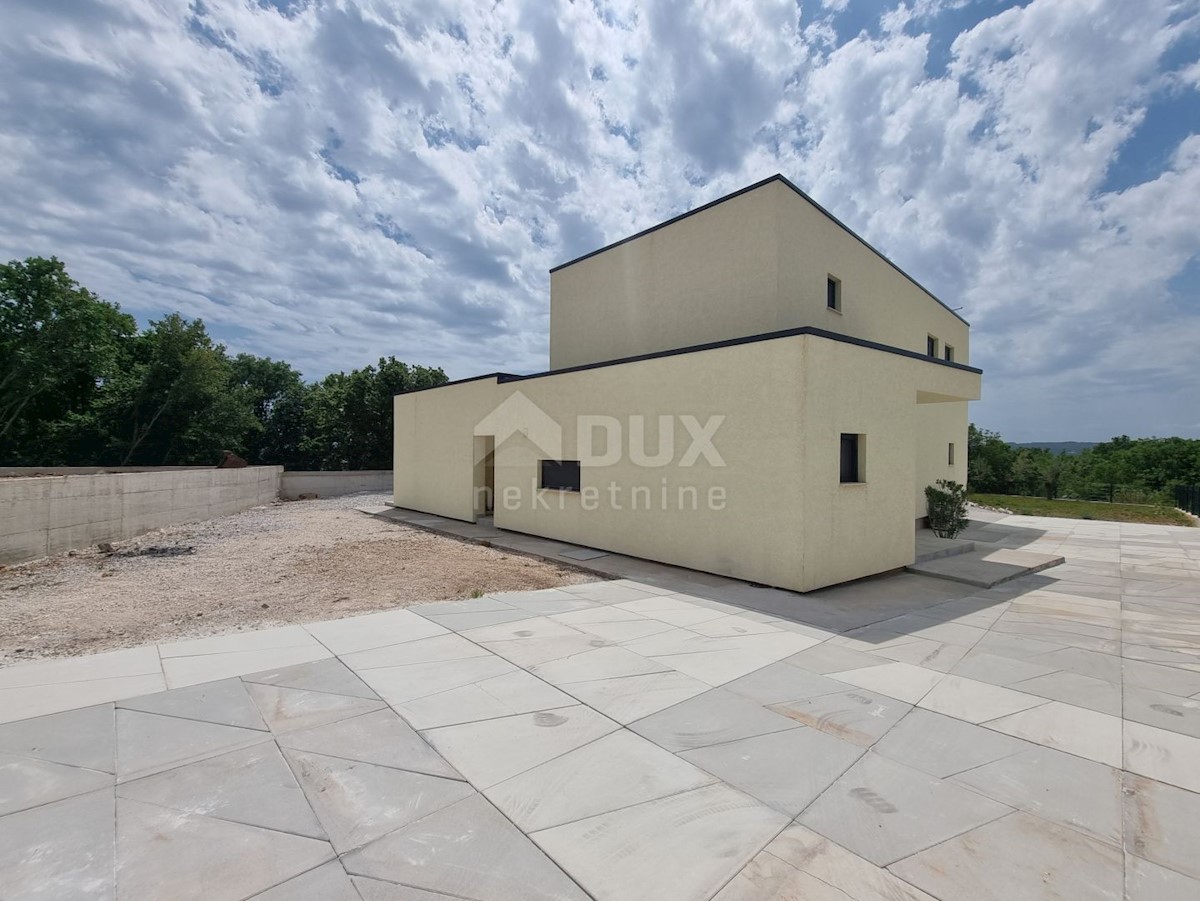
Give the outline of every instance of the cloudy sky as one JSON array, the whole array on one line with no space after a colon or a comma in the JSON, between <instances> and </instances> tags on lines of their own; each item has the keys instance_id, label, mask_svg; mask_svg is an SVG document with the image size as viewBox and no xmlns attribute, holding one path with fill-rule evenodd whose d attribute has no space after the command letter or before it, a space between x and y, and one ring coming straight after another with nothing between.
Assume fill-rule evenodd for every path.
<instances>
[{"instance_id":1,"label":"cloudy sky","mask_svg":"<svg viewBox=\"0 0 1200 901\"><path fill-rule=\"evenodd\" d=\"M203 319L231 349L290 360L309 377L367 364L382 354L444 367L453 378L491 370L534 371L547 365L548 267L774 173L787 175L972 322L973 360L985 369L984 396L971 418L1013 440L1098 440L1118 433L1200 436L1200 0L745 0L494 0L54 0L5 0L0 56L0 257L58 254L77 279L146 321L174 309Z\"/></svg>"}]
</instances>

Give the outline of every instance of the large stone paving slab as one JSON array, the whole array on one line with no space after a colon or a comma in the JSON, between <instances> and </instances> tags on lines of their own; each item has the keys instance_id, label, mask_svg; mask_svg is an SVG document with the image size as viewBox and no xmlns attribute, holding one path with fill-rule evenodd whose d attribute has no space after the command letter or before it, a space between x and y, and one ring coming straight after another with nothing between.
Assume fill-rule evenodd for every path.
<instances>
[{"instance_id":1,"label":"large stone paving slab","mask_svg":"<svg viewBox=\"0 0 1200 901\"><path fill-rule=\"evenodd\" d=\"M395 709L405 717L415 728L423 730L575 705L577 700L523 670L515 670L503 674L427 696L396 704Z\"/></svg>"},{"instance_id":2,"label":"large stone paving slab","mask_svg":"<svg viewBox=\"0 0 1200 901\"><path fill-rule=\"evenodd\" d=\"M621 724L626 725L710 690L709 685L677 672L669 672L619 677L563 685L564 691Z\"/></svg>"},{"instance_id":3,"label":"large stone paving slab","mask_svg":"<svg viewBox=\"0 0 1200 901\"><path fill-rule=\"evenodd\" d=\"M241 681L234 678L118 701L118 708L191 719L224 725L263 730L267 727Z\"/></svg>"},{"instance_id":4,"label":"large stone paving slab","mask_svg":"<svg viewBox=\"0 0 1200 901\"><path fill-rule=\"evenodd\" d=\"M389 881L443 895L487 901L587 901L587 896L535 845L480 795L475 795L383 837L343 857L343 864L351 874Z\"/></svg>"},{"instance_id":5,"label":"large stone paving slab","mask_svg":"<svg viewBox=\"0 0 1200 901\"><path fill-rule=\"evenodd\" d=\"M119 780L127 781L207 757L270 740L270 734L261 731L127 710L116 710L117 747L116 760L116 774Z\"/></svg>"},{"instance_id":6,"label":"large stone paving slab","mask_svg":"<svg viewBox=\"0 0 1200 901\"><path fill-rule=\"evenodd\" d=\"M918 702L943 679L945 674L935 670L902 662L894 662L880 666L873 666L831 674L837 680L913 704Z\"/></svg>"},{"instance_id":7,"label":"large stone paving slab","mask_svg":"<svg viewBox=\"0 0 1200 901\"><path fill-rule=\"evenodd\" d=\"M353 901L461 901L457 897L384 881L354 876L352 881L359 894Z\"/></svg>"},{"instance_id":8,"label":"large stone paving slab","mask_svg":"<svg viewBox=\"0 0 1200 901\"><path fill-rule=\"evenodd\" d=\"M764 852L818 879L822 883L841 893L833 896L833 901L842 901L846 898L867 901L933 901L932 897L901 880L888 871L860 857L804 826L793 824L787 828L768 845ZM800 894L798 898L807 900L808 895ZM817 888L806 882L805 888Z\"/></svg>"},{"instance_id":9,"label":"large stone paving slab","mask_svg":"<svg viewBox=\"0 0 1200 901\"><path fill-rule=\"evenodd\" d=\"M680 901L706 901L787 824L787 817L732 789L718 784L606 813L596 817L534 833L536 842L598 901L660 901L666 897Z\"/></svg>"},{"instance_id":10,"label":"large stone paving slab","mask_svg":"<svg viewBox=\"0 0 1200 901\"><path fill-rule=\"evenodd\" d=\"M266 684L295 689L302 689L372 699L378 698L345 664L335 659L326 659L303 664L260 672L241 677L247 682Z\"/></svg>"},{"instance_id":11,"label":"large stone paving slab","mask_svg":"<svg viewBox=\"0 0 1200 901\"><path fill-rule=\"evenodd\" d=\"M715 897L714 901L761 901L765 899L792 898L807 901L844 901L848 896L812 875L785 862L764 850L754 857Z\"/></svg>"},{"instance_id":12,"label":"large stone paving slab","mask_svg":"<svg viewBox=\"0 0 1200 901\"><path fill-rule=\"evenodd\" d=\"M1200 896L1200 881L1132 855L1126 855L1126 901L1191 901Z\"/></svg>"},{"instance_id":13,"label":"large stone paving slab","mask_svg":"<svg viewBox=\"0 0 1200 901\"><path fill-rule=\"evenodd\" d=\"M1122 761L1121 746L1122 731L1120 718L1083 708L1056 702L1050 703L987 722L989 728L1045 746L1062 750L1085 758L1114 766L1120 766Z\"/></svg>"},{"instance_id":14,"label":"large stone paving slab","mask_svg":"<svg viewBox=\"0 0 1200 901\"><path fill-rule=\"evenodd\" d=\"M714 783L717 778L630 732L621 729L487 789L485 795L524 831L532 832Z\"/></svg>"},{"instance_id":15,"label":"large stone paving slab","mask_svg":"<svg viewBox=\"0 0 1200 901\"><path fill-rule=\"evenodd\" d=\"M331 861L285 882L254 897L253 901L361 901L360 897L339 861Z\"/></svg>"},{"instance_id":16,"label":"large stone paving slab","mask_svg":"<svg viewBox=\"0 0 1200 901\"><path fill-rule=\"evenodd\" d=\"M372 764L298 751L287 751L287 756L303 789L337 852L343 854L475 794L475 790L467 783Z\"/></svg>"},{"instance_id":17,"label":"large stone paving slab","mask_svg":"<svg viewBox=\"0 0 1200 901\"><path fill-rule=\"evenodd\" d=\"M276 685L247 682L246 688L272 732L279 734L309 728L379 710L385 707L384 702L374 699L284 687Z\"/></svg>"},{"instance_id":18,"label":"large stone paving slab","mask_svg":"<svg viewBox=\"0 0 1200 901\"><path fill-rule=\"evenodd\" d=\"M1200 738L1200 699L1188 698L1149 688L1125 685L1120 711L1126 719L1168 730Z\"/></svg>"},{"instance_id":19,"label":"large stone paving slab","mask_svg":"<svg viewBox=\"0 0 1200 901\"><path fill-rule=\"evenodd\" d=\"M1200 814L1200 660L1193 572L1200 573L1200 533L1130 525L1067 522L1035 544L1071 557L1070 567L967 596L947 583L906 575L803 597L696 575L656 587L622 582L527 593L174 643L156 648L0 669L0 898L233 898L263 901L440 901L575 898L853 901L1122 897L1127 901L1178 901L1200 896L1195 823ZM350 878L325 836L331 836L354 871ZM1019 542L1021 530L1007 527L993 538ZM31 714L117 700L29 720ZM433 748L438 740L463 773Z\"/></svg>"},{"instance_id":20,"label":"large stone paving slab","mask_svg":"<svg viewBox=\"0 0 1200 901\"><path fill-rule=\"evenodd\" d=\"M116 898L113 876L114 856L114 817L115 801L112 788L108 788L0 818L0 890L4 897L29 901L62 901L69 898L82 898L112 901Z\"/></svg>"},{"instance_id":21,"label":"large stone paving slab","mask_svg":"<svg viewBox=\"0 0 1200 901\"><path fill-rule=\"evenodd\" d=\"M1200 831L1196 828L1200 820L1200 795L1128 773L1124 777L1124 832L1125 846L1131 853L1200 880Z\"/></svg>"},{"instance_id":22,"label":"large stone paving slab","mask_svg":"<svg viewBox=\"0 0 1200 901\"><path fill-rule=\"evenodd\" d=\"M274 743L266 742L122 784L116 792L119 797L164 807L190 814L204 815L320 839L327 838L297 782Z\"/></svg>"},{"instance_id":23,"label":"large stone paving slab","mask_svg":"<svg viewBox=\"0 0 1200 901\"><path fill-rule=\"evenodd\" d=\"M854 690L772 705L769 709L792 720L865 748L877 741L912 708L909 704L864 690Z\"/></svg>"},{"instance_id":24,"label":"large stone paving slab","mask_svg":"<svg viewBox=\"0 0 1200 901\"><path fill-rule=\"evenodd\" d=\"M411 641L447 633L446 628L409 610L396 610L386 612L352 617L344 619L307 625L306 630L334 654L339 655Z\"/></svg>"},{"instance_id":25,"label":"large stone paving slab","mask_svg":"<svg viewBox=\"0 0 1200 901\"><path fill-rule=\"evenodd\" d=\"M957 774L950 781L973 789L997 801L1086 833L1096 838L1118 846L1121 842L1121 773L1114 768L1047 748L1033 748Z\"/></svg>"},{"instance_id":26,"label":"large stone paving slab","mask_svg":"<svg viewBox=\"0 0 1200 901\"><path fill-rule=\"evenodd\" d=\"M363 670L360 674L370 687L393 707L412 701L516 671L516 666L494 655L484 657L416 663Z\"/></svg>"},{"instance_id":27,"label":"large stone paving slab","mask_svg":"<svg viewBox=\"0 0 1200 901\"><path fill-rule=\"evenodd\" d=\"M1123 856L1118 848L1022 812L1018 812L954 838L891 866L893 872L943 901L1057 901L1061 899L1087 899L1091 901L1119 901L1123 896Z\"/></svg>"},{"instance_id":28,"label":"large stone paving slab","mask_svg":"<svg viewBox=\"0 0 1200 901\"><path fill-rule=\"evenodd\" d=\"M714 689L633 723L630 729L671 751L680 751L722 743L746 737L796 728L796 723L736 694L720 689Z\"/></svg>"},{"instance_id":29,"label":"large stone paving slab","mask_svg":"<svg viewBox=\"0 0 1200 901\"><path fill-rule=\"evenodd\" d=\"M682 752L681 756L729 784L790 817L795 817L864 754L863 748L814 729L803 727L765 734Z\"/></svg>"},{"instance_id":30,"label":"large stone paving slab","mask_svg":"<svg viewBox=\"0 0 1200 901\"><path fill-rule=\"evenodd\" d=\"M617 730L617 724L588 707L576 706L430 730L425 734L434 747L477 788L485 789Z\"/></svg>"},{"instance_id":31,"label":"large stone paving slab","mask_svg":"<svg viewBox=\"0 0 1200 901\"><path fill-rule=\"evenodd\" d=\"M1009 813L1012 809L975 793L869 752L807 809L798 822L878 865L883 866Z\"/></svg>"},{"instance_id":32,"label":"large stone paving slab","mask_svg":"<svg viewBox=\"0 0 1200 901\"><path fill-rule=\"evenodd\" d=\"M996 719L1048 703L1046 698L952 675L948 675L924 696L918 703L923 708L972 723L979 723Z\"/></svg>"},{"instance_id":33,"label":"large stone paving slab","mask_svg":"<svg viewBox=\"0 0 1200 901\"><path fill-rule=\"evenodd\" d=\"M779 662L764 667L730 682L723 686L726 691L748 698L761 705L767 705L847 691L854 686L845 682L814 673L785 662Z\"/></svg>"},{"instance_id":34,"label":"large stone paving slab","mask_svg":"<svg viewBox=\"0 0 1200 901\"><path fill-rule=\"evenodd\" d=\"M578 654L532 666L530 671L541 678L556 685L667 671L668 667L617 646L589 649Z\"/></svg>"},{"instance_id":35,"label":"large stone paving slab","mask_svg":"<svg viewBox=\"0 0 1200 901\"><path fill-rule=\"evenodd\" d=\"M940 778L965 771L1023 751L1030 746L1026 743L964 721L917 708L912 710L872 748L877 753Z\"/></svg>"},{"instance_id":36,"label":"large stone paving slab","mask_svg":"<svg viewBox=\"0 0 1200 901\"><path fill-rule=\"evenodd\" d=\"M116 737L114 708L111 703L0 725L0 751L115 774L115 757Z\"/></svg>"},{"instance_id":37,"label":"large stone paving slab","mask_svg":"<svg viewBox=\"0 0 1200 901\"><path fill-rule=\"evenodd\" d=\"M0 754L0 816L103 788L113 784L114 779L111 774L34 759Z\"/></svg>"},{"instance_id":38,"label":"large stone paving slab","mask_svg":"<svg viewBox=\"0 0 1200 901\"><path fill-rule=\"evenodd\" d=\"M166 891L174 901L234 901L275 886L334 858L334 851L327 842L204 816L197 816L131 800L117 799L117 892L122 901L160 901Z\"/></svg>"},{"instance_id":39,"label":"large stone paving slab","mask_svg":"<svg viewBox=\"0 0 1200 901\"><path fill-rule=\"evenodd\" d=\"M389 710L382 710L305 730L290 732L278 738L279 745L284 748L375 764L448 778L462 778L428 743L397 715Z\"/></svg>"}]
</instances>

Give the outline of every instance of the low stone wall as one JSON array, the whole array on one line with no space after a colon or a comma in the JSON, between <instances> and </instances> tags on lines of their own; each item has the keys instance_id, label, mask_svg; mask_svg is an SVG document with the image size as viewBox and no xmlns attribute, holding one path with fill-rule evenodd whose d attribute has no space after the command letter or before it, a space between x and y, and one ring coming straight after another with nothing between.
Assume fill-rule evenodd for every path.
<instances>
[{"instance_id":1,"label":"low stone wall","mask_svg":"<svg viewBox=\"0 0 1200 901\"><path fill-rule=\"evenodd\" d=\"M146 471L98 471L94 468L24 468L26 472L55 474L0 479L0 564L20 562L105 541L125 539L164 526L224 516L274 501L279 496L282 466L259 466L236 469L164 468ZM9 468L1 473L20 476L22 472Z\"/></svg>"},{"instance_id":2,"label":"low stone wall","mask_svg":"<svg viewBox=\"0 0 1200 901\"><path fill-rule=\"evenodd\" d=\"M301 496L332 497L362 492L384 492L391 494L393 487L393 472L389 470L365 470L361 471L284 471L279 496L285 499L296 499Z\"/></svg>"}]
</instances>

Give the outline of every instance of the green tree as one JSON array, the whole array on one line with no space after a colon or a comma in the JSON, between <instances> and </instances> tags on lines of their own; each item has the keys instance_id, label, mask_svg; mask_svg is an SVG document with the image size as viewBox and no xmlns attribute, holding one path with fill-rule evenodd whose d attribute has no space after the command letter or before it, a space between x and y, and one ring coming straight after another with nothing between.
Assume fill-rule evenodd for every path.
<instances>
[{"instance_id":1,"label":"green tree","mask_svg":"<svg viewBox=\"0 0 1200 901\"><path fill-rule=\"evenodd\" d=\"M300 447L304 434L304 404L307 388L299 372L285 362L242 353L231 360L231 380L234 390L238 391L253 413L256 424L243 438L246 458L253 463L275 464L295 468L302 462Z\"/></svg>"},{"instance_id":2,"label":"green tree","mask_svg":"<svg viewBox=\"0 0 1200 901\"><path fill-rule=\"evenodd\" d=\"M234 385L232 367L223 346L213 342L201 320L188 321L175 312L153 323L132 344L125 369L107 383L97 403L110 457L124 465L158 465L219 462L222 449L244 454L246 437L262 429L244 393Z\"/></svg>"},{"instance_id":3,"label":"green tree","mask_svg":"<svg viewBox=\"0 0 1200 901\"><path fill-rule=\"evenodd\" d=\"M393 357L380 359L377 366L335 373L310 386L288 363L241 353L233 358L209 336L203 322L171 313L139 333L135 320L74 282L58 259L32 258L0 267L0 462L18 465L120 465L216 464L222 450L231 450L256 463L280 464L293 469L389 468L392 464L392 395L446 382L442 369L404 364Z\"/></svg>"},{"instance_id":4,"label":"green tree","mask_svg":"<svg viewBox=\"0 0 1200 901\"><path fill-rule=\"evenodd\" d=\"M91 429L90 410L105 383L119 372L123 346L137 331L135 319L81 286L67 274L64 264L56 258L33 257L0 265L0 460L13 464L64 464L76 461L78 455L87 451L80 437Z\"/></svg>"},{"instance_id":5,"label":"green tree","mask_svg":"<svg viewBox=\"0 0 1200 901\"><path fill-rule=\"evenodd\" d=\"M448 379L441 369L402 363L393 357L379 359L378 367L369 366L346 373L334 373L312 386L306 405L306 436L302 446L317 467L325 469L388 469L392 466L393 426L393 395L443 384Z\"/></svg>"},{"instance_id":6,"label":"green tree","mask_svg":"<svg viewBox=\"0 0 1200 901\"><path fill-rule=\"evenodd\" d=\"M1013 468L1017 458L1017 451L996 432L981 430L971 423L968 430L968 483L971 491L983 493L1009 493L1014 487Z\"/></svg>"}]
</instances>

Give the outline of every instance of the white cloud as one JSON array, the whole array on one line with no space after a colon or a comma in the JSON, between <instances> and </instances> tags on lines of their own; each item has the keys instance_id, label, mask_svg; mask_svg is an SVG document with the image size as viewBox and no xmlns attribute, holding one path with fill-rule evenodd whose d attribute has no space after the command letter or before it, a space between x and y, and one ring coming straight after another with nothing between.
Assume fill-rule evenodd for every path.
<instances>
[{"instance_id":1,"label":"white cloud","mask_svg":"<svg viewBox=\"0 0 1200 901\"><path fill-rule=\"evenodd\" d=\"M960 0L897 2L873 29L838 43L839 0L799 11L790 0L688 3L599 0L571 4L290 0L13 2L0 41L0 190L0 255L59 254L81 281L146 318L174 308L204 319L236 349L290 359L311 375L364 364L380 354L445 366L454 375L545 366L549 266L777 171L785 173L973 321L974 360L988 369L977 419L1021 438L1096 438L1115 432L1194 432L1200 373L1193 361L1200 309L1170 287L1200 249L1193 208L1200 193L1200 137L1162 155L1170 163L1120 192L1105 191L1108 168L1162 95L1197 89L1198 61L1165 62L1177 48L1196 45L1197 12L1191 1L1041 0L1005 9L978 6L977 23L950 41L942 18L973 8Z\"/></svg>"}]
</instances>

